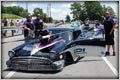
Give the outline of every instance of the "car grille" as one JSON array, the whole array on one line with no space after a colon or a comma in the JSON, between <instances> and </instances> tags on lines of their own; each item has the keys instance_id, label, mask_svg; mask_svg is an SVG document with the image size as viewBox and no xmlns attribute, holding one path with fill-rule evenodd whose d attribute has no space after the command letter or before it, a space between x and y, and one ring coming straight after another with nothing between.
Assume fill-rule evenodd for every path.
<instances>
[{"instance_id":1,"label":"car grille","mask_svg":"<svg viewBox=\"0 0 120 80\"><path fill-rule=\"evenodd\" d=\"M51 64L53 62L48 59L13 59L11 67L15 69L26 70L48 70L52 69Z\"/></svg>"},{"instance_id":2,"label":"car grille","mask_svg":"<svg viewBox=\"0 0 120 80\"><path fill-rule=\"evenodd\" d=\"M48 70L52 70L52 69L51 65L35 65L31 64L29 65L21 64L23 65L19 64L13 64L11 67L15 69L22 70L42 70L40 71L45 70L43 71Z\"/></svg>"},{"instance_id":3,"label":"car grille","mask_svg":"<svg viewBox=\"0 0 120 80\"><path fill-rule=\"evenodd\" d=\"M46 64L47 65L52 63L52 61L48 59L13 59L12 62L14 64L32 64L34 65L39 64Z\"/></svg>"}]
</instances>

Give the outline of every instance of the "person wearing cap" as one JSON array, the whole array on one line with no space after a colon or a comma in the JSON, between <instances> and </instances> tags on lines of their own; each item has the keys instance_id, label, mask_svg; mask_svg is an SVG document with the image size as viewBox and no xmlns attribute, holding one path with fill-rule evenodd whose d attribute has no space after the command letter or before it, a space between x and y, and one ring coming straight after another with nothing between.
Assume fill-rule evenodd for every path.
<instances>
[{"instance_id":1,"label":"person wearing cap","mask_svg":"<svg viewBox=\"0 0 120 80\"><path fill-rule=\"evenodd\" d=\"M38 14L37 13L36 18L33 22L35 27L35 37L38 37L41 33L42 32L44 27L43 26L43 19L42 21L41 16L42 15Z\"/></svg>"},{"instance_id":2,"label":"person wearing cap","mask_svg":"<svg viewBox=\"0 0 120 80\"><path fill-rule=\"evenodd\" d=\"M110 46L112 45L113 52L113 56L115 56L115 51L114 38L114 32L115 22L111 16L110 18L110 13L107 11L106 10L105 17L105 18L103 22L104 27L105 39L107 50L105 54L106 56L109 55L110 55L109 49L110 51Z\"/></svg>"},{"instance_id":3,"label":"person wearing cap","mask_svg":"<svg viewBox=\"0 0 120 80\"><path fill-rule=\"evenodd\" d=\"M30 15L29 14L26 18L26 22L25 20L23 24L24 34L25 39L28 35L30 30L34 30L34 26L32 20L32 16Z\"/></svg>"}]
</instances>

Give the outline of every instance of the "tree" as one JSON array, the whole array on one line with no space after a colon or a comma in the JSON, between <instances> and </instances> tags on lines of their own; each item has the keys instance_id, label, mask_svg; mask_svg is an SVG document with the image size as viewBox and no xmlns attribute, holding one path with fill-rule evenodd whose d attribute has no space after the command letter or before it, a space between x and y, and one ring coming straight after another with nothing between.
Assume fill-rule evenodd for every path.
<instances>
[{"instance_id":1,"label":"tree","mask_svg":"<svg viewBox=\"0 0 120 80\"><path fill-rule=\"evenodd\" d=\"M42 18L44 22L47 22L47 16L44 12Z\"/></svg>"},{"instance_id":2,"label":"tree","mask_svg":"<svg viewBox=\"0 0 120 80\"><path fill-rule=\"evenodd\" d=\"M48 23L52 23L53 20L52 17L48 17Z\"/></svg>"},{"instance_id":3,"label":"tree","mask_svg":"<svg viewBox=\"0 0 120 80\"><path fill-rule=\"evenodd\" d=\"M102 20L102 16L103 12L102 7L99 1L86 1L84 2L85 8L86 13L87 11L86 15L87 14L89 19L92 20Z\"/></svg>"},{"instance_id":4,"label":"tree","mask_svg":"<svg viewBox=\"0 0 120 80\"><path fill-rule=\"evenodd\" d=\"M21 7L17 6L7 7L2 6L1 9L2 7L2 13L12 14L17 15L22 17L26 17L26 16L28 13L26 10Z\"/></svg>"},{"instance_id":5,"label":"tree","mask_svg":"<svg viewBox=\"0 0 120 80\"><path fill-rule=\"evenodd\" d=\"M40 8L35 8L33 11L33 16L36 16L36 14L41 14L39 15L43 16L43 10Z\"/></svg>"},{"instance_id":6,"label":"tree","mask_svg":"<svg viewBox=\"0 0 120 80\"><path fill-rule=\"evenodd\" d=\"M73 14L73 18L74 20L78 20L78 19L83 21L87 19L94 20L98 20L102 21L103 19L103 17L106 11L108 10L113 18L115 18L116 17L114 12L112 8L108 6L109 7L105 7L105 4L102 8L102 6L99 1L86 1L81 5L80 3L76 2L75 2L71 4L71 9L70 7L71 11L71 14Z\"/></svg>"},{"instance_id":7,"label":"tree","mask_svg":"<svg viewBox=\"0 0 120 80\"><path fill-rule=\"evenodd\" d=\"M75 1L72 5L71 3L71 8L70 8L72 12L70 13L74 15L73 16L74 20L78 20L80 18L81 8L81 4L76 2Z\"/></svg>"},{"instance_id":8,"label":"tree","mask_svg":"<svg viewBox=\"0 0 120 80\"><path fill-rule=\"evenodd\" d=\"M114 18L116 17L115 13L111 7L110 6L106 7L104 4L103 9L103 15L105 15L105 12L108 10L111 16Z\"/></svg>"},{"instance_id":9,"label":"tree","mask_svg":"<svg viewBox=\"0 0 120 80\"><path fill-rule=\"evenodd\" d=\"M66 18L65 22L70 22L71 20L69 15L67 15Z\"/></svg>"},{"instance_id":10,"label":"tree","mask_svg":"<svg viewBox=\"0 0 120 80\"><path fill-rule=\"evenodd\" d=\"M86 12L84 4L81 6L81 11L80 18L79 19L83 21L88 18L87 12Z\"/></svg>"},{"instance_id":11,"label":"tree","mask_svg":"<svg viewBox=\"0 0 120 80\"><path fill-rule=\"evenodd\" d=\"M23 10L20 14L20 16L25 17L26 17L28 13L26 9L24 12Z\"/></svg>"},{"instance_id":12,"label":"tree","mask_svg":"<svg viewBox=\"0 0 120 80\"><path fill-rule=\"evenodd\" d=\"M40 8L35 8L33 11L33 16L36 16L36 14L40 14L41 15L41 19L45 22L52 22L53 21L52 17L48 17L46 13L43 13L43 10Z\"/></svg>"}]
</instances>

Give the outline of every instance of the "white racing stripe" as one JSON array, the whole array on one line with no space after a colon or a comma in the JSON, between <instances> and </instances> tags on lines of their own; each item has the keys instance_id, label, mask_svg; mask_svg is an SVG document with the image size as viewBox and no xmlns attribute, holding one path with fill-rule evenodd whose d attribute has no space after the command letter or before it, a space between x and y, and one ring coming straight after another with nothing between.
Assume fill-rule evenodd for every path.
<instances>
[{"instance_id":1,"label":"white racing stripe","mask_svg":"<svg viewBox=\"0 0 120 80\"><path fill-rule=\"evenodd\" d=\"M102 57L102 58L106 63L115 75L118 77L118 73L119 74L112 64L108 61L106 57Z\"/></svg>"},{"instance_id":2,"label":"white racing stripe","mask_svg":"<svg viewBox=\"0 0 120 80\"><path fill-rule=\"evenodd\" d=\"M12 71L8 73L5 77L5 79L9 79L11 76L12 78L12 76L15 72Z\"/></svg>"}]
</instances>

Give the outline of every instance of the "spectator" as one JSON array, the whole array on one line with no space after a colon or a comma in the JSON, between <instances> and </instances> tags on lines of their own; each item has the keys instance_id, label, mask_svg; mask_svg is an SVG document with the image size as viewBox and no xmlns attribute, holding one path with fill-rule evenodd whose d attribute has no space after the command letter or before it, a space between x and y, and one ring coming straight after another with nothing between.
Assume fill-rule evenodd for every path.
<instances>
[{"instance_id":1,"label":"spectator","mask_svg":"<svg viewBox=\"0 0 120 80\"><path fill-rule=\"evenodd\" d=\"M7 27L8 21L7 22L6 18L4 18L3 23L4 23L4 27ZM6 36L7 31L6 29L3 33L3 36Z\"/></svg>"},{"instance_id":2,"label":"spectator","mask_svg":"<svg viewBox=\"0 0 120 80\"><path fill-rule=\"evenodd\" d=\"M17 26L19 29L20 25L19 20L17 20L16 24L16 28ZM17 32L18 34L19 30L18 28Z\"/></svg>"},{"instance_id":3,"label":"spectator","mask_svg":"<svg viewBox=\"0 0 120 80\"><path fill-rule=\"evenodd\" d=\"M7 26L8 23L5 17L4 19L3 23L4 21L4 26Z\"/></svg>"},{"instance_id":4,"label":"spectator","mask_svg":"<svg viewBox=\"0 0 120 80\"><path fill-rule=\"evenodd\" d=\"M16 25L16 27L19 27L20 25L19 20L17 20Z\"/></svg>"},{"instance_id":5,"label":"spectator","mask_svg":"<svg viewBox=\"0 0 120 80\"><path fill-rule=\"evenodd\" d=\"M34 31L34 26L32 21L32 17L33 16L29 15L26 17L26 21L24 21L23 26L24 32L24 36L26 40L28 36L30 31Z\"/></svg>"},{"instance_id":6,"label":"spectator","mask_svg":"<svg viewBox=\"0 0 120 80\"><path fill-rule=\"evenodd\" d=\"M42 31L43 29L43 20L41 18L40 14L38 14L37 13L36 18L33 22L35 27L35 37L38 37Z\"/></svg>"},{"instance_id":7,"label":"spectator","mask_svg":"<svg viewBox=\"0 0 120 80\"><path fill-rule=\"evenodd\" d=\"M10 26L14 26L13 20L11 20L10 25Z\"/></svg>"},{"instance_id":8,"label":"spectator","mask_svg":"<svg viewBox=\"0 0 120 80\"><path fill-rule=\"evenodd\" d=\"M109 51L110 49L110 45L112 45L113 52L113 56L115 56L115 51L114 38L114 31L115 23L112 17L110 17L110 13L107 11L105 14L105 18L103 22L105 35L105 38L107 50L105 54L108 55L110 55Z\"/></svg>"}]
</instances>

